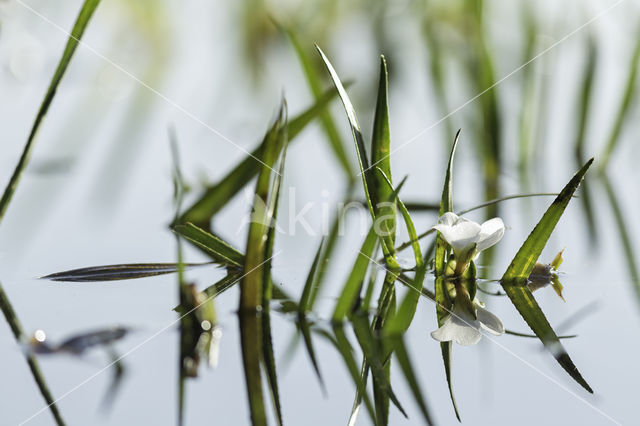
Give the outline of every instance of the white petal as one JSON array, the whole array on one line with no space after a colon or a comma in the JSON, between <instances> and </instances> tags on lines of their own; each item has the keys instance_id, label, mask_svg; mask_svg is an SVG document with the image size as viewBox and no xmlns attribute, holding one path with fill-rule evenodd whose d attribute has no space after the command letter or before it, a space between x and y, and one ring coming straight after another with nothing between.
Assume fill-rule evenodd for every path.
<instances>
[{"instance_id":1,"label":"white petal","mask_svg":"<svg viewBox=\"0 0 640 426\"><path fill-rule=\"evenodd\" d=\"M452 226L457 222L459 218L455 213L451 212L446 212L439 218L438 223L450 226Z\"/></svg>"},{"instance_id":2,"label":"white petal","mask_svg":"<svg viewBox=\"0 0 640 426\"><path fill-rule=\"evenodd\" d=\"M483 223L480 230L476 248L479 252L488 248L492 246L498 242L503 237L505 228L504 224L501 218L493 218Z\"/></svg>"},{"instance_id":3,"label":"white petal","mask_svg":"<svg viewBox=\"0 0 640 426\"><path fill-rule=\"evenodd\" d=\"M500 335L504 334L504 327L502 323L498 317L483 308L477 306L477 316L482 328L483 328L490 333L496 335Z\"/></svg>"},{"instance_id":4,"label":"white petal","mask_svg":"<svg viewBox=\"0 0 640 426\"><path fill-rule=\"evenodd\" d=\"M446 241L451 245L455 252L467 251L471 246L473 244L477 242L481 229L480 225L474 222L468 221L463 222L459 222L455 225L445 230L445 232L441 232Z\"/></svg>"},{"instance_id":5,"label":"white petal","mask_svg":"<svg viewBox=\"0 0 640 426\"><path fill-rule=\"evenodd\" d=\"M463 309L454 309L454 313L447 318L442 326L430 334L434 339L442 342L453 341L464 346L469 346L478 343L482 336L480 329L480 322L474 319Z\"/></svg>"}]
</instances>

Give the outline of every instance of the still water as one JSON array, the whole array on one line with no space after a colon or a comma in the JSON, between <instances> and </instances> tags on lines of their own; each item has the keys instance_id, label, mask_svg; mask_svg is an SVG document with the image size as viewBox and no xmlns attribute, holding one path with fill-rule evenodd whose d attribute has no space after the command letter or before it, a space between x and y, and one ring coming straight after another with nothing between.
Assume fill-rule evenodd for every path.
<instances>
[{"instance_id":1,"label":"still water","mask_svg":"<svg viewBox=\"0 0 640 426\"><path fill-rule=\"evenodd\" d=\"M27 332L43 328L54 341L82 331L116 325L131 326L135 331L116 345L127 371L111 413L98 412L111 372L101 370L110 361L98 352L81 359L66 356L40 357L43 372L68 424L174 424L177 416L178 335L176 328L177 277L167 276L109 283L55 283L36 279L49 273L85 266L122 263L176 261L175 236L166 228L173 215L170 151L166 128L176 127L185 176L193 186L220 177L242 157L258 143L284 89L292 115L307 107L312 100L294 54L286 43L270 52L256 81L242 58L237 9L224 3L162 2L154 13L138 15L123 2L106 1L100 7L73 62L40 133L33 159L0 228L0 279ZM564 246L564 303L548 287L535 294L554 327L587 306L590 314L560 333L580 335L563 343L595 392L590 396L572 382L536 340L509 336L486 338L476 347L454 347L454 387L464 423L473 425L518 423L523 425L637 423L635 391L640 375L636 366L640 313L624 264L609 207L599 186L594 184L600 241L591 248L579 202L572 202L540 259L548 263ZM37 0L27 3L52 22L48 22L15 1L0 4L0 93L4 143L0 147L0 182L8 180L66 38L59 28L70 28L81 1L66 2L63 6ZM395 35L390 99L392 147L401 147L391 158L395 179L410 175L402 194L405 200L437 201L444 171L445 134L427 77L425 53L417 24L402 25L406 4L399 1L387 21ZM283 227L310 202L314 205L305 215L314 235L299 224L277 238L273 272L284 289L299 296L322 229L322 205L335 206L345 193L342 176L318 126L311 126L289 149L282 204L294 207L279 214ZM186 424L249 424L236 315L238 292L234 289L215 299L223 334L218 367L187 383ZM559 191L575 170L570 143L575 113L575 72L584 61L583 40L578 33L547 52L552 95L539 165L534 163L533 191ZM329 397L324 396L301 346L289 362L280 364L281 403L287 424L345 424L355 392L336 350L320 340L315 343ZM628 62L635 27L627 17L638 13L638 4L626 2L593 23L607 65L601 68L587 152L597 155L608 132L627 72L614 64ZM375 79L378 52L363 17L342 18L328 42L339 74L357 81L350 90L367 135L373 103L368 93ZM44 404L9 328L0 324L0 424L51 425L52 419ZM437 343L428 334L437 327L433 303L422 299L406 341L437 424L455 424ZM634 216L638 208L638 146L632 142L637 125L631 121L609 170L628 221L628 233L637 245L640 230ZM508 229L499 247L494 273L502 272L552 199L504 202L501 215ZM481 172L464 128L470 116L463 107L448 118L453 127L463 127L455 178L455 207L464 208L481 202ZM320 313L328 314L364 237L357 211L350 214L320 302ZM594 1L579 12L551 10L541 13L554 29L544 36L556 41L614 3ZM246 243L246 227L239 226L251 203L242 193L215 218L214 228L238 248ZM500 77L520 66L515 22L496 30L496 44L506 53L496 58ZM507 299L492 298L488 305L509 329L526 332L527 326ZM273 320L276 356L281 360L295 328L290 321L275 314ZM501 177L505 194L520 192L515 165L515 147L506 142L507 166ZM390 424L418 424L419 413L402 381L395 390L410 414L408 423L392 408ZM517 110L518 74L499 84L504 111ZM209 266L187 274L203 288L221 278L225 272ZM436 216L419 212L414 219L419 232L435 224ZM494 1L492 10L499 21L513 12L506 2ZM337 102L332 106L342 134L348 137L347 123ZM186 246L186 261L206 261L198 251ZM517 119L505 123L506 140L515 135ZM452 99L462 106L464 93L453 91ZM371 421L363 412L361 425Z\"/></svg>"}]
</instances>

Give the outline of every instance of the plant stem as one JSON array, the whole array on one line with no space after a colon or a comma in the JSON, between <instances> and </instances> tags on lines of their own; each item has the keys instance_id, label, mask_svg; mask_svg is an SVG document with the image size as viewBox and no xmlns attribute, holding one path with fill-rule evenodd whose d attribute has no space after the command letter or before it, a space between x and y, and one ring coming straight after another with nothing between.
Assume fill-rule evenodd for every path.
<instances>
[{"instance_id":1,"label":"plant stem","mask_svg":"<svg viewBox=\"0 0 640 426\"><path fill-rule=\"evenodd\" d=\"M25 357L36 383L52 414L57 425L61 426L65 425L60 413L55 403L56 402L48 387L37 361L33 356L25 352ZM1 284L0 285L0 307L17 341L20 342L24 334L21 324Z\"/></svg>"}]
</instances>

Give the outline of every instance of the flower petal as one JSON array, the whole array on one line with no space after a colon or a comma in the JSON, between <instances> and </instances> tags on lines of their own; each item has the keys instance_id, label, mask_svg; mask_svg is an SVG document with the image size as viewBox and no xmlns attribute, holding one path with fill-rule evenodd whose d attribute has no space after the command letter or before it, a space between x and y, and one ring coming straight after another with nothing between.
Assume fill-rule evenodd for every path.
<instances>
[{"instance_id":1,"label":"flower petal","mask_svg":"<svg viewBox=\"0 0 640 426\"><path fill-rule=\"evenodd\" d=\"M431 333L432 338L441 342L454 341L459 344L465 346L473 345L479 342L482 336L480 329L481 325L479 321L475 320L462 308L458 308L454 307L454 312L445 321L441 327Z\"/></svg>"},{"instance_id":2,"label":"flower petal","mask_svg":"<svg viewBox=\"0 0 640 426\"><path fill-rule=\"evenodd\" d=\"M500 241L504 234L505 227L503 222L501 218L497 217L484 222L481 226L481 230L480 230L476 248L478 252L479 252L488 248Z\"/></svg>"},{"instance_id":3,"label":"flower petal","mask_svg":"<svg viewBox=\"0 0 640 426\"><path fill-rule=\"evenodd\" d=\"M481 326L483 328L490 333L494 335L500 335L504 334L504 327L502 323L499 318L487 310L478 306L477 307L477 316Z\"/></svg>"},{"instance_id":4,"label":"flower petal","mask_svg":"<svg viewBox=\"0 0 640 426\"><path fill-rule=\"evenodd\" d=\"M480 225L474 222L468 221L458 222L455 226L437 225L435 227L454 250L454 252L460 252L468 250L472 244L476 243L481 230Z\"/></svg>"},{"instance_id":5,"label":"flower petal","mask_svg":"<svg viewBox=\"0 0 640 426\"><path fill-rule=\"evenodd\" d=\"M446 212L439 218L438 223L450 226L452 226L457 222L459 218L455 213L451 212Z\"/></svg>"}]
</instances>

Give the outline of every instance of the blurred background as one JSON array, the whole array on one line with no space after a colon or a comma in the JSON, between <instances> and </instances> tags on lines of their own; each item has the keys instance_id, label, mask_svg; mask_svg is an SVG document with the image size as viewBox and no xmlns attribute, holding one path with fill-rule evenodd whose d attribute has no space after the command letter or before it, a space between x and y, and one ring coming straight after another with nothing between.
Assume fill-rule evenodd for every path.
<instances>
[{"instance_id":1,"label":"blurred background","mask_svg":"<svg viewBox=\"0 0 640 426\"><path fill-rule=\"evenodd\" d=\"M366 141L370 137L378 80L379 55L384 53L389 67L392 168L396 181L408 174L402 200L417 204L414 219L419 232L430 228L438 215L428 207L439 200L449 147L458 128L462 128L454 179L454 206L460 210L500 196L531 192L558 192L588 157L597 157L577 198L573 200L540 259L547 263L564 247L564 302L548 287L535 295L558 333L579 335L563 343L596 394L590 396L569 379L537 340L505 335L469 348L453 347L453 384L464 424L580 424L637 423L635 398L640 372L636 365L640 344L637 256L640 234L637 218L640 145L635 142L639 113L635 76L640 54L640 4L636 1L349 1L280 1L202 2L103 0L86 32L41 129L31 161L0 229L0 279L27 332L43 329L56 341L80 331L119 324L135 328L117 347L128 368L110 413L98 411L112 373L96 374L110 361L98 352L87 357L41 357L42 370L68 424L174 424L177 417L178 334L173 327L154 337L155 333L176 321L177 288L174 275L108 283L54 283L36 279L49 273L86 266L123 263L176 261L175 237L168 228L174 214L169 127L175 129L190 202L196 199L204 186L221 178L258 145L284 92L292 117L311 105L317 93L332 87L313 44L321 45L348 86ZM3 142L0 146L0 180L9 180L82 1L5 0L0 2L0 111ZM283 193L282 227L306 204L336 206L357 174L356 156L342 105L330 103L330 122L315 120L289 147ZM302 348L285 358L295 327L288 319L274 315L273 324L284 417L288 424L346 424L355 390L335 349L319 339L316 346L328 392L325 398ZM236 315L237 288L215 299L222 331L219 366L187 384L186 424L249 424ZM439 347L429 334L436 326L434 305L423 298L406 341L437 424L457 424L450 402ZM0 424L20 424L45 406L9 328L0 324ZM527 197L469 214L476 221L499 215L508 227L503 241L481 264L484 278L498 278L552 199ZM298 296L323 230L322 209L312 208L305 215L315 235L300 227L277 236L274 272L283 288ZM318 305L319 314L327 314L352 265L363 236L356 212L350 214ZM211 227L237 247L244 247L247 229L239 221L250 209L252 184L217 214ZM527 326L508 300L493 296L486 303L509 329L526 332ZM393 384L411 419L392 409L390 424L419 424L420 416L403 381ZM187 273L202 289L223 276L223 271L210 267ZM29 426L54 424L47 410L28 421ZM185 245L185 261L204 261L202 254ZM364 413L358 423L370 424Z\"/></svg>"}]
</instances>

